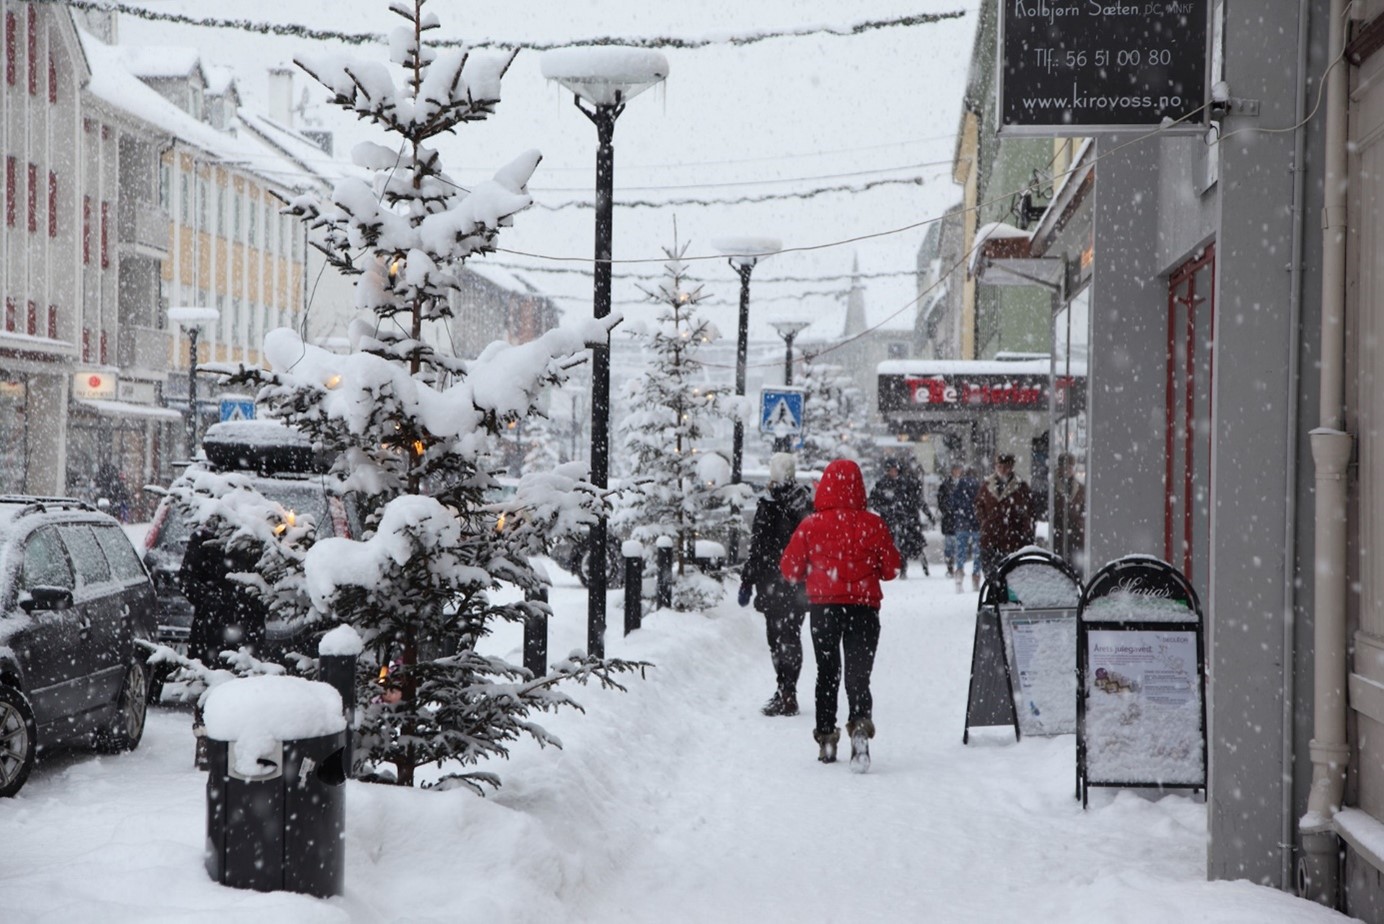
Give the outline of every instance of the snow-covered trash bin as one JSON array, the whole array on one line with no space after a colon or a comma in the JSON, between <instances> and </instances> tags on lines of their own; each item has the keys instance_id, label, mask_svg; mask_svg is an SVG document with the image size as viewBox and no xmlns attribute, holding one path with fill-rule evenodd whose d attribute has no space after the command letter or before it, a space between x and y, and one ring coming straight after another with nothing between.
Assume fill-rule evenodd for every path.
<instances>
[{"instance_id":1,"label":"snow-covered trash bin","mask_svg":"<svg viewBox=\"0 0 1384 924\"><path fill-rule=\"evenodd\" d=\"M285 676L255 676L233 680L212 688L204 705L210 760L207 788L207 829L206 868L211 878L224 885L261 891L286 890L324 897L342 894L344 875L344 791L347 732L340 694L328 684Z\"/></svg>"}]
</instances>

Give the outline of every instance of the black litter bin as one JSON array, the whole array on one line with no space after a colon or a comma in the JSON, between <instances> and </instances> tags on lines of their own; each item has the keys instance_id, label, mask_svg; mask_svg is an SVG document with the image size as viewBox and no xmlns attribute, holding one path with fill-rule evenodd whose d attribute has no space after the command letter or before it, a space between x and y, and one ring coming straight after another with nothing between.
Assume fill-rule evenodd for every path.
<instances>
[{"instance_id":1,"label":"black litter bin","mask_svg":"<svg viewBox=\"0 0 1384 924\"><path fill-rule=\"evenodd\" d=\"M342 894L344 877L344 824L347 732L344 726L332 733L297 738L275 734L272 720L257 726L249 718L226 730L226 723L215 720L213 700L209 698L206 868L212 879L227 886L265 891L286 890L324 897ZM257 678L230 681L225 687L268 680L286 681L335 693L328 685L287 677ZM306 727L320 727L331 722L307 721ZM298 690L279 683L274 692ZM255 756L248 761L243 757L252 748ZM309 694L321 700L321 690Z\"/></svg>"}]
</instances>

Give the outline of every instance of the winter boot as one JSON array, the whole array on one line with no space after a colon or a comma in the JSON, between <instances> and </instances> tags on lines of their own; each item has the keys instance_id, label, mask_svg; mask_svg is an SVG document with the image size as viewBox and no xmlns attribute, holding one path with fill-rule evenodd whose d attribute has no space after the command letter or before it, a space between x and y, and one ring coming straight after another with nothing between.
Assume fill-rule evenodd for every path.
<instances>
[{"instance_id":1,"label":"winter boot","mask_svg":"<svg viewBox=\"0 0 1384 924\"><path fill-rule=\"evenodd\" d=\"M959 570L954 573L955 588L957 593L962 593L964 590L963 585L964 573Z\"/></svg>"},{"instance_id":2,"label":"winter boot","mask_svg":"<svg viewBox=\"0 0 1384 924\"><path fill-rule=\"evenodd\" d=\"M780 691L776 692L770 700L761 711L765 716L796 716L799 711L795 691Z\"/></svg>"},{"instance_id":3,"label":"winter boot","mask_svg":"<svg viewBox=\"0 0 1384 924\"><path fill-rule=\"evenodd\" d=\"M856 773L866 773L870 766L870 759L868 742L873 736L875 730L871 719L865 718L853 723L848 723L847 728L850 739L852 751L850 762L850 769Z\"/></svg>"},{"instance_id":4,"label":"winter boot","mask_svg":"<svg viewBox=\"0 0 1384 924\"><path fill-rule=\"evenodd\" d=\"M828 732L814 731L814 738L819 744L819 761L825 763L835 762L837 746L840 738L840 728L834 728Z\"/></svg>"}]
</instances>

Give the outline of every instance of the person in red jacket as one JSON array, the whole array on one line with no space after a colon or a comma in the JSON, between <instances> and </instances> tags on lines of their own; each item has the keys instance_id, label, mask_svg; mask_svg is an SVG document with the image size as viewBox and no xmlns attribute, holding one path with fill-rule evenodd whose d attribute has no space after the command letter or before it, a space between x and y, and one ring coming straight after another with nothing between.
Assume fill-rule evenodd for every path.
<instances>
[{"instance_id":1,"label":"person in red jacket","mask_svg":"<svg viewBox=\"0 0 1384 924\"><path fill-rule=\"evenodd\" d=\"M835 722L843 668L849 711L847 727L852 746L851 769L863 773L869 766L868 740L874 735L870 678L880 630L879 609L882 599L880 582L895 579L901 568L900 554L883 519L867 510L866 490L859 466L851 460L835 460L827 466L814 496L814 511L799 524L783 553L779 567L785 579L794 583L805 582L817 670L814 737L819 745L819 761L833 763L841 732Z\"/></svg>"}]
</instances>

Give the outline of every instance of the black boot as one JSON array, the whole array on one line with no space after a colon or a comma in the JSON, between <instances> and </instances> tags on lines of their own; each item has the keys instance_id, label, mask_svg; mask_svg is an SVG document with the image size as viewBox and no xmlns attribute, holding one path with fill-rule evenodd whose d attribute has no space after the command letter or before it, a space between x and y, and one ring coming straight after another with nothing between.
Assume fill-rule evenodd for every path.
<instances>
[{"instance_id":1,"label":"black boot","mask_svg":"<svg viewBox=\"0 0 1384 924\"><path fill-rule=\"evenodd\" d=\"M770 700L761 711L765 716L796 716L799 711L795 692L781 690L776 692Z\"/></svg>"},{"instance_id":2,"label":"black boot","mask_svg":"<svg viewBox=\"0 0 1384 924\"><path fill-rule=\"evenodd\" d=\"M825 763L831 763L836 761L836 751L840 736L840 728L834 728L829 731L814 731L814 738L819 744L819 761Z\"/></svg>"}]
</instances>

